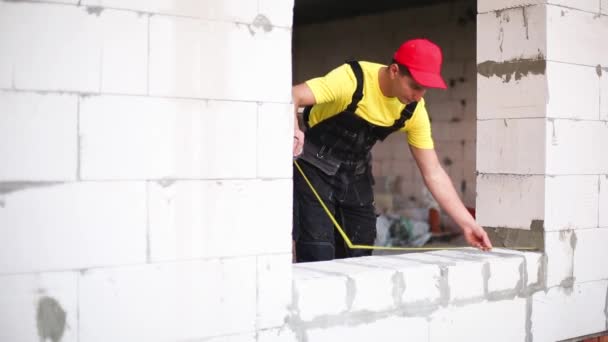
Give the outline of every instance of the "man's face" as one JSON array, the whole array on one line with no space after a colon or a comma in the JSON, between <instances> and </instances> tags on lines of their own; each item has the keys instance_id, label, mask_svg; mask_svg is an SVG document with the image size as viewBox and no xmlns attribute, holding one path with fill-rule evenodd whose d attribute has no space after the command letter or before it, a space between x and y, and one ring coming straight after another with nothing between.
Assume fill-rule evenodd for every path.
<instances>
[{"instance_id":1,"label":"man's face","mask_svg":"<svg viewBox=\"0 0 608 342\"><path fill-rule=\"evenodd\" d=\"M427 89L421 85L417 82L410 76L406 75L403 75L399 73L397 77L397 95L398 98L401 103L406 104L411 102L418 101L423 97Z\"/></svg>"}]
</instances>

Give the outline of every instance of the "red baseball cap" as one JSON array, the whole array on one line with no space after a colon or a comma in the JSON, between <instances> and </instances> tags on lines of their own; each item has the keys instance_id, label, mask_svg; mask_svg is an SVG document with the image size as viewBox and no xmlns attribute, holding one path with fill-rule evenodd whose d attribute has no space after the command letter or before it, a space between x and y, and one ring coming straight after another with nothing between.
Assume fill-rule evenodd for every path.
<instances>
[{"instance_id":1,"label":"red baseball cap","mask_svg":"<svg viewBox=\"0 0 608 342\"><path fill-rule=\"evenodd\" d=\"M429 88L436 88L447 89L446 84L440 74L442 59L442 53L440 48L432 42L426 39L413 39L403 43L396 51L393 58L398 63L406 66L414 79L423 86Z\"/></svg>"}]
</instances>

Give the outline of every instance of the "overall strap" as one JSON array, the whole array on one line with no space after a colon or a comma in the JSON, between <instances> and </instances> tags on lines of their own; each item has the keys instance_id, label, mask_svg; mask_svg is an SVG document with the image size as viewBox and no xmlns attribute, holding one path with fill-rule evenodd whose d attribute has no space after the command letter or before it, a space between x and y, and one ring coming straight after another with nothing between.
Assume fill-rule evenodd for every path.
<instances>
[{"instance_id":1,"label":"overall strap","mask_svg":"<svg viewBox=\"0 0 608 342\"><path fill-rule=\"evenodd\" d=\"M352 69L356 79L356 88L352 96L351 102L344 111L352 112L354 113L356 111L358 104L363 98L363 91L364 81L363 72L361 67L358 61L348 61L347 63Z\"/></svg>"},{"instance_id":2,"label":"overall strap","mask_svg":"<svg viewBox=\"0 0 608 342\"><path fill-rule=\"evenodd\" d=\"M407 104L402 111L400 117L396 120L395 121L391 128L395 130L397 130L403 127L404 123L411 118L415 110L418 103L418 102L414 101Z\"/></svg>"},{"instance_id":3,"label":"overall strap","mask_svg":"<svg viewBox=\"0 0 608 342\"><path fill-rule=\"evenodd\" d=\"M358 61L349 61L345 62L351 67L355 76L356 82L356 88L353 93L351 102L344 111L352 112L354 113L356 111L358 104L363 98L363 89L364 81L363 72L361 67ZM310 128L309 123L310 114L313 106L305 106L303 113L303 119L306 129Z\"/></svg>"}]
</instances>

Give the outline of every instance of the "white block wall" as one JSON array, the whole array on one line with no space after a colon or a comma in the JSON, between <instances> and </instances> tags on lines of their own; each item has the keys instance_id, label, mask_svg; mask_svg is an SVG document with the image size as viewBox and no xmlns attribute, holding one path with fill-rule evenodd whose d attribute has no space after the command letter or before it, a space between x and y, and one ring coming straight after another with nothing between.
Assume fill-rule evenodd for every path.
<instances>
[{"instance_id":1,"label":"white block wall","mask_svg":"<svg viewBox=\"0 0 608 342\"><path fill-rule=\"evenodd\" d=\"M530 338L535 341L553 341L582 336L607 330L606 319L606 270L604 251L607 243L605 212L607 159L602 147L606 146L607 126L605 112L606 74L604 70L608 62L608 51L603 43L608 32L608 21L602 1L540 1L484 0L479 2L477 51L479 96L478 101L478 219L483 226L523 229L531 229L533 221L543 223L546 266L541 279L549 291L535 293L529 306L532 312ZM576 316L576 323L568 322Z\"/></svg>"},{"instance_id":2,"label":"white block wall","mask_svg":"<svg viewBox=\"0 0 608 342\"><path fill-rule=\"evenodd\" d=\"M547 266L542 254L495 249L488 254L471 249L458 251L443 251L420 254L411 254L358 258L338 261L294 265L294 285L292 314L287 328L301 340L324 341L347 337L355 341L363 341L370 338L401 339L420 341L443 341L448 340L485 341L489 338L500 341L558 341L606 330L608 282L604 280L585 280L566 286L549 286L545 284ZM379 299L364 306L355 305L371 295ZM386 300L386 292L392 293L392 300ZM365 285L372 282L377 285L373 288ZM604 269L602 265L587 268ZM569 240L571 236L561 236Z\"/></svg>"},{"instance_id":3,"label":"white block wall","mask_svg":"<svg viewBox=\"0 0 608 342\"><path fill-rule=\"evenodd\" d=\"M291 33L293 1L275 0L243 1L88 1L0 1L0 254L0 340L5 341L295 341L295 334L284 326L292 298L291 255L291 140L293 121L291 98Z\"/></svg>"},{"instance_id":4,"label":"white block wall","mask_svg":"<svg viewBox=\"0 0 608 342\"><path fill-rule=\"evenodd\" d=\"M541 291L538 275L544 276L542 257L537 253L495 250L491 253L484 253L471 249L452 251L357 258L338 261L294 265L293 311L289 326L301 340L312 341L338 340L347 337L355 342L376 338L387 340L442 341L448 340L485 341L489 338L500 341L554 341L546 337L553 332L543 332L538 330L556 330L549 325L557 320L542 318L536 326L534 319L542 314L534 311L533 302L541 301L545 292ZM596 298L598 303L581 302L578 295L551 290L549 299L541 304L540 312L549 308L565 313L570 309L579 310L591 303L594 321L586 325L597 327L603 315L598 310L604 307L608 284L604 281L591 283L582 287L593 288L595 292L587 292L587 299ZM561 322L564 331L578 331L571 325ZM372 297L377 297L375 301L367 301Z\"/></svg>"},{"instance_id":5,"label":"white block wall","mask_svg":"<svg viewBox=\"0 0 608 342\"><path fill-rule=\"evenodd\" d=\"M526 73L518 79L517 75L478 75L479 89L491 97L479 97L478 137L483 143L478 144L478 171L485 175L495 174L498 178L509 174L513 177L545 175L546 192L538 200L545 202L545 228L551 230L566 229L568 225L582 228L599 227L594 212L598 211L599 191L591 185L597 176L608 173L608 163L600 148L606 144L606 122L603 118L601 85L605 82L602 68L608 61L608 56L599 36L608 32L608 19L605 15L589 13L589 8L599 11L599 6L586 6L589 2L582 2L577 6L570 4L518 6L511 1L480 1L479 12L478 21L480 36L477 56L479 64L522 61L527 62L531 59L545 60L546 66L542 73ZM494 202L495 192L479 187L478 205ZM504 226L499 218L496 222L484 221L485 225ZM576 189L576 194L565 196L567 188ZM499 95L502 101L497 102L490 94ZM579 39L580 31L587 32L584 39ZM565 83L571 82L579 86L569 88ZM568 219L563 218L569 214L575 218ZM512 42L521 41L525 43L518 45ZM499 196L509 196L508 192ZM574 197L577 201L567 200ZM512 213L521 213L516 209Z\"/></svg>"},{"instance_id":6,"label":"white block wall","mask_svg":"<svg viewBox=\"0 0 608 342\"><path fill-rule=\"evenodd\" d=\"M450 85L448 90L429 90L425 96L427 108L432 120L432 132L439 158L467 207L475 207L475 191L476 107L475 22L471 16L475 11L475 1L463 0L444 4L391 11L383 13L297 27L294 31L294 82L302 82L311 78L321 76L349 59L366 60L385 64L390 62L394 52L400 44L409 39L421 37L433 40L444 50L443 77ZM373 151L373 170L377 182L375 191L379 211L403 212L406 208L424 206L422 181L403 134L395 133L383 142L376 145Z\"/></svg>"},{"instance_id":7,"label":"white block wall","mask_svg":"<svg viewBox=\"0 0 608 342\"><path fill-rule=\"evenodd\" d=\"M464 61L472 59L472 44L470 26L460 27L457 37L443 37L444 26L431 31L455 61L446 70L466 78L449 93L437 93L433 101L447 112L466 97L465 109L450 114L463 119L453 124L460 130L481 132L499 148L502 141L520 142L527 134L505 130L504 121L546 143L540 161L506 151L520 175L497 172L512 163L486 162L487 173L479 177L485 198L483 210L490 225L518 227L533 219L544 219L546 254L494 250L491 254L468 250L367 258L292 266L290 243L291 211L291 110L289 102L292 2L282 0L234 1L64 1L0 2L0 157L5 161L0 167L0 341L152 341L275 342L379 339L429 341L459 340L552 341L606 330L607 300L608 179L605 158L596 155L596 144L603 144L607 108L602 89L608 89L604 75L588 91L575 90L574 95L598 99L598 105L586 103L570 114L559 100L572 104L563 85L551 83L550 71L526 84L552 84L533 94L558 93L560 97L529 101L520 115L515 107L486 112L479 124L472 124L469 75L477 69ZM573 45L601 47L588 55L563 50L555 40L542 50L557 55L546 68L586 84L596 65L586 63L596 56L604 72L606 48L566 36ZM605 31L605 0L595 23L588 23L590 7L566 1L543 6L537 17L532 7L520 23L550 22L549 31L561 28L559 21ZM453 5L417 9L418 17L409 19L417 34L425 32L422 18L433 17L454 27L464 8ZM451 173L465 177L476 154L466 140L462 146L446 148L446 154L463 156L452 160ZM452 116L434 120L449 144L462 138L447 126ZM353 20L358 24L402 18L404 11ZM393 165L407 169L411 162L382 149ZM499 10L480 0L479 6L507 26L510 21L490 11ZM239 64L244 49L256 68ZM385 42L376 38L373 42L379 60ZM529 93L516 85L503 94ZM361 39L368 41L377 33L361 30ZM521 209L521 215L509 215L504 206ZM390 38L391 51L404 39ZM576 166L561 159L570 152ZM538 131L525 125L544 121ZM543 114L530 115L540 104ZM492 77L495 86L503 83L499 77ZM487 135L487 129L496 129L496 135Z\"/></svg>"}]
</instances>

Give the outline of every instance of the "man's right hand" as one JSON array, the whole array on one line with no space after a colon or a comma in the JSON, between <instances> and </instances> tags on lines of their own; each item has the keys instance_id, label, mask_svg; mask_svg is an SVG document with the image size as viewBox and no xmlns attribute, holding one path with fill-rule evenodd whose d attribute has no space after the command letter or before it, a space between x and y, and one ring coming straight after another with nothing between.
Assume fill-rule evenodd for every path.
<instances>
[{"instance_id":1,"label":"man's right hand","mask_svg":"<svg viewBox=\"0 0 608 342\"><path fill-rule=\"evenodd\" d=\"M297 115L299 107L311 106L317 103L311 90L306 83L302 83L292 87L292 98L294 106L294 131L293 156L295 157L301 154L303 150L304 142L305 137L303 131L299 129L298 120L298 115Z\"/></svg>"},{"instance_id":2,"label":"man's right hand","mask_svg":"<svg viewBox=\"0 0 608 342\"><path fill-rule=\"evenodd\" d=\"M304 135L303 131L296 127L297 128L294 128L293 156L295 157L301 154L303 149L304 141Z\"/></svg>"}]
</instances>

